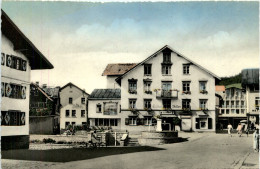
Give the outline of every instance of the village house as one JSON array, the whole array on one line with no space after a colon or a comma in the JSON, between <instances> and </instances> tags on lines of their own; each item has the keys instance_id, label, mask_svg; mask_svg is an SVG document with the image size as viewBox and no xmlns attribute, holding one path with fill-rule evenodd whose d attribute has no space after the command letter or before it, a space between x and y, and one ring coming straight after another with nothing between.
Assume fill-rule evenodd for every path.
<instances>
[{"instance_id":1,"label":"village house","mask_svg":"<svg viewBox=\"0 0 260 169\"><path fill-rule=\"evenodd\" d=\"M89 94L72 83L68 83L60 89L60 128L61 130L65 130L68 125L73 125L71 126L80 125L86 125L87 123L87 102L89 95Z\"/></svg>"},{"instance_id":2,"label":"village house","mask_svg":"<svg viewBox=\"0 0 260 169\"><path fill-rule=\"evenodd\" d=\"M238 84L232 84L228 85L223 89L225 89L223 92L219 91L220 87L216 85L216 94L218 94L221 96L223 100L221 104L219 105L218 110L218 122L221 127L222 128L226 129L228 124L230 123L234 128L236 128L240 122L240 121L248 119L246 117L247 108L246 110L246 94L244 90L242 88L241 83L236 83Z\"/></svg>"},{"instance_id":3,"label":"village house","mask_svg":"<svg viewBox=\"0 0 260 169\"><path fill-rule=\"evenodd\" d=\"M38 82L35 83L31 83L30 88L30 134L55 134L59 133L59 87L53 88L47 87L46 83L40 87Z\"/></svg>"},{"instance_id":4,"label":"village house","mask_svg":"<svg viewBox=\"0 0 260 169\"><path fill-rule=\"evenodd\" d=\"M1 29L2 33L1 58L1 91L2 95L1 102L1 148L6 149L29 148L29 110L30 88L30 77L31 70L48 69L52 69L53 66L45 57L34 45L22 32L7 15L2 9L2 13L1 17L2 21Z\"/></svg>"},{"instance_id":5,"label":"village house","mask_svg":"<svg viewBox=\"0 0 260 169\"><path fill-rule=\"evenodd\" d=\"M220 78L166 45L143 61L134 65L116 78L114 77L116 83L120 86L121 92L121 104L120 112L113 118L120 118L121 130L135 131L152 130L156 129L152 126L157 124L157 130L171 130L175 129L187 131L215 131L215 80ZM118 70L118 68L112 69L109 64L103 74L104 75L109 75L109 70ZM113 80L109 80L107 86L111 87L116 86ZM92 111L89 111L89 116L93 117L96 112ZM108 84L113 82L112 86ZM114 64L112 65L119 66Z\"/></svg>"},{"instance_id":6,"label":"village house","mask_svg":"<svg viewBox=\"0 0 260 169\"><path fill-rule=\"evenodd\" d=\"M249 124L253 123L254 124L259 124L259 112L260 114L259 107L260 103L259 88L259 68L254 68L256 69L246 69L242 70L242 87L245 89L246 93L246 103L247 101L246 107L247 113L246 111L247 119Z\"/></svg>"}]
</instances>

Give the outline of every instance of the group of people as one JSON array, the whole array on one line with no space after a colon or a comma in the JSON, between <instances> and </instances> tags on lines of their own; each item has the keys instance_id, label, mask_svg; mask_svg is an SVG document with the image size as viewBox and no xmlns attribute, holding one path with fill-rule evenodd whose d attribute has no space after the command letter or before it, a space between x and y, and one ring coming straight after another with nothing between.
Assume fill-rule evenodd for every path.
<instances>
[{"instance_id":1,"label":"group of people","mask_svg":"<svg viewBox=\"0 0 260 169\"><path fill-rule=\"evenodd\" d=\"M250 127L253 131L254 129L253 138L253 147L256 152L259 152L259 127L257 124L256 126L252 128L252 124ZM249 131L249 127L246 126L248 125L243 125L240 123L239 123L236 130L237 130L237 135L238 133L240 138L241 137L243 132L243 128L244 126L244 130L246 133L248 138ZM229 123L227 127L228 131L228 134L231 138L232 137L231 130L232 132L233 128L231 124Z\"/></svg>"}]
</instances>

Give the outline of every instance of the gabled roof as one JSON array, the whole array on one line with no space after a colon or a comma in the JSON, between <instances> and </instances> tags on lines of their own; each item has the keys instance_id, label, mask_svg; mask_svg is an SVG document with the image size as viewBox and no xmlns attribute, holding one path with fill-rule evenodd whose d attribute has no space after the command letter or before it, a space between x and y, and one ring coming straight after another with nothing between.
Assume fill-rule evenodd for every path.
<instances>
[{"instance_id":1,"label":"gabled roof","mask_svg":"<svg viewBox=\"0 0 260 169\"><path fill-rule=\"evenodd\" d=\"M58 98L59 96L59 87L51 88L52 87L48 87L46 88L42 88L43 91L53 98Z\"/></svg>"},{"instance_id":2,"label":"gabled roof","mask_svg":"<svg viewBox=\"0 0 260 169\"><path fill-rule=\"evenodd\" d=\"M108 64L103 73L102 76L113 75L121 75L123 74L138 64L136 63L115 63L111 64Z\"/></svg>"},{"instance_id":3,"label":"gabled roof","mask_svg":"<svg viewBox=\"0 0 260 169\"><path fill-rule=\"evenodd\" d=\"M91 100L98 100L102 99L100 100L111 99L120 99L121 97L121 90L119 89L94 89L94 90L91 94L88 99Z\"/></svg>"},{"instance_id":4,"label":"gabled roof","mask_svg":"<svg viewBox=\"0 0 260 169\"><path fill-rule=\"evenodd\" d=\"M116 80L118 83L118 80L122 79L125 75L132 71L139 66L143 64L147 61L156 56L161 52L166 49L168 49L177 54L178 56L183 58L195 65L201 69L205 71L217 79L220 80L220 77L219 77L208 70L204 68L198 64L193 61L192 61L185 56L176 51L167 45L166 45L160 49L147 58L143 61L139 63L131 69L127 71L122 75L117 78Z\"/></svg>"},{"instance_id":5,"label":"gabled roof","mask_svg":"<svg viewBox=\"0 0 260 169\"><path fill-rule=\"evenodd\" d=\"M65 88L69 86L73 86L80 90L84 93L88 95L89 95L89 94L77 86L70 82L67 84L61 88L60 87L60 91L61 91Z\"/></svg>"},{"instance_id":6,"label":"gabled roof","mask_svg":"<svg viewBox=\"0 0 260 169\"><path fill-rule=\"evenodd\" d=\"M45 57L34 45L22 32L14 23L3 10L1 10L2 14L1 17L2 21L1 28L2 33L13 43L15 52L16 51L19 51L25 55L28 59L30 61L30 65L32 70L41 69L50 69L54 68L53 66Z\"/></svg>"},{"instance_id":7,"label":"gabled roof","mask_svg":"<svg viewBox=\"0 0 260 169\"><path fill-rule=\"evenodd\" d=\"M231 88L235 88L242 89L242 87L241 83L237 83L235 84L231 84L226 86L226 89Z\"/></svg>"},{"instance_id":8,"label":"gabled roof","mask_svg":"<svg viewBox=\"0 0 260 169\"><path fill-rule=\"evenodd\" d=\"M51 101L53 101L51 97L41 88L36 84L31 82L31 85L35 86L35 88L39 91L47 98Z\"/></svg>"},{"instance_id":9,"label":"gabled roof","mask_svg":"<svg viewBox=\"0 0 260 169\"><path fill-rule=\"evenodd\" d=\"M223 85L216 85L215 88L216 91L225 91L225 86Z\"/></svg>"}]
</instances>

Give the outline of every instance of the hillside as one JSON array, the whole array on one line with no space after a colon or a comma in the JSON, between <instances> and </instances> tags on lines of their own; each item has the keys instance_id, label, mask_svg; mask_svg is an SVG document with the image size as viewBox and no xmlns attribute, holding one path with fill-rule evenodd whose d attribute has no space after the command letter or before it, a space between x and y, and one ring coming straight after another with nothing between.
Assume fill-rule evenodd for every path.
<instances>
[{"instance_id":1,"label":"hillside","mask_svg":"<svg viewBox=\"0 0 260 169\"><path fill-rule=\"evenodd\" d=\"M241 79L242 77L241 73L238 74L233 76L225 77L221 77L221 81L219 81L217 85L224 85L225 86L236 83L241 83Z\"/></svg>"}]
</instances>

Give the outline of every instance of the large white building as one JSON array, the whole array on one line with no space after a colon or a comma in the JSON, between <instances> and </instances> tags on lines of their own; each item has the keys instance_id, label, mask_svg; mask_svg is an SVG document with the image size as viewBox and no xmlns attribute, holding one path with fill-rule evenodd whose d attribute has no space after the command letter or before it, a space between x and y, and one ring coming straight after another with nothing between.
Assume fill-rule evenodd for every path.
<instances>
[{"instance_id":1,"label":"large white building","mask_svg":"<svg viewBox=\"0 0 260 169\"><path fill-rule=\"evenodd\" d=\"M180 126L181 130L190 131L215 131L215 79L220 79L217 76L166 45L143 61L126 70L123 74L114 79L120 87L121 91L121 109L117 116L121 119L120 121L122 130L134 131L138 131L156 129L150 126L156 124L158 119L162 119L162 130L173 130L176 124ZM89 114L94 118L96 112L89 111Z\"/></svg>"},{"instance_id":2,"label":"large white building","mask_svg":"<svg viewBox=\"0 0 260 169\"><path fill-rule=\"evenodd\" d=\"M86 125L87 123L87 101L89 94L75 85L71 83L68 83L60 89L60 129L66 129L66 126L71 125Z\"/></svg>"},{"instance_id":3,"label":"large white building","mask_svg":"<svg viewBox=\"0 0 260 169\"><path fill-rule=\"evenodd\" d=\"M44 69L52 69L53 66L44 56L33 44L21 31L12 21L2 9L2 17L1 15L2 23L1 28L2 34L1 43L2 41L1 48L1 96L1 148L4 149L29 148L29 109L30 87L30 77L31 70Z\"/></svg>"}]
</instances>

